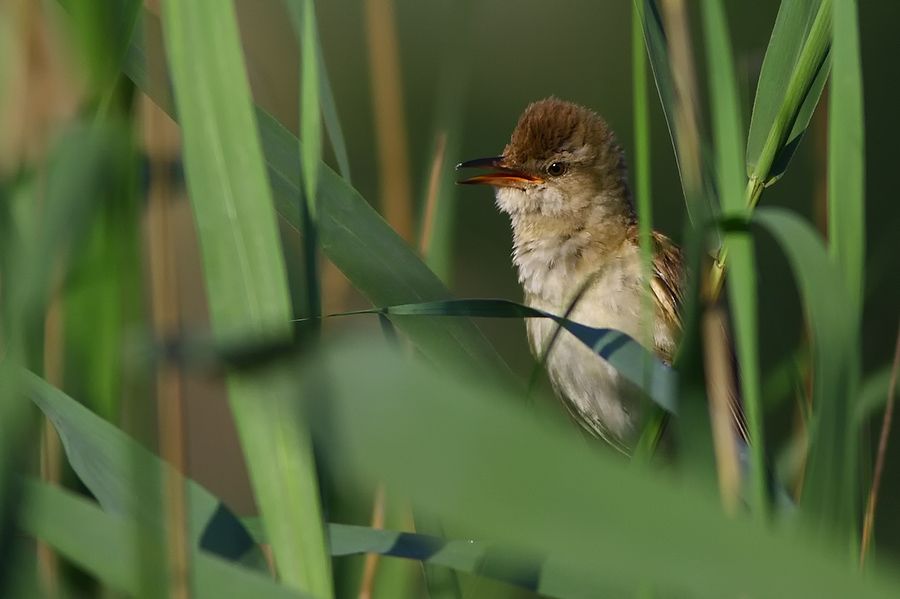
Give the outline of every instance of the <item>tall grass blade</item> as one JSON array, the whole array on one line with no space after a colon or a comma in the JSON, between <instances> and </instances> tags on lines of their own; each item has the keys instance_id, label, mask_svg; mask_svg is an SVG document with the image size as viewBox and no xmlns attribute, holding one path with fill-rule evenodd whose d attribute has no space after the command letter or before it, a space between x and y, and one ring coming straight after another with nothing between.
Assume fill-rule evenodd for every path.
<instances>
[{"instance_id":1,"label":"tall grass blade","mask_svg":"<svg viewBox=\"0 0 900 599\"><path fill-rule=\"evenodd\" d=\"M854 317L846 309L847 293L836 265L831 261L823 242L810 225L785 209L766 208L755 211L754 220L772 234L787 256L800 292L809 328L816 332L812 347L812 395L815 408L810 426L809 457L801 503L810 524L816 530L834 535L843 540L853 539L859 514L857 510L857 431L851 399L856 397L857 348Z\"/></svg>"},{"instance_id":2,"label":"tall grass blade","mask_svg":"<svg viewBox=\"0 0 900 599\"><path fill-rule=\"evenodd\" d=\"M860 546L860 568L864 567L874 530L875 517L879 493L884 473L884 465L886 461L888 442L892 426L898 376L900 372L900 328L898 328L893 361L888 389L886 395L885 411L880 432L877 453L872 475L872 480L867 499L864 513Z\"/></svg>"},{"instance_id":3,"label":"tall grass blade","mask_svg":"<svg viewBox=\"0 0 900 599\"><path fill-rule=\"evenodd\" d=\"M28 501L20 520L22 530L48 543L74 563L114 589L135 596L155 596L156 590L143 587L139 570L147 564L139 565L139 558L143 555L162 553L162 546L139 550L133 541L137 538L142 545L159 544L158 538L147 527L131 519L106 513L91 501L68 492L42 483L31 482L27 485ZM191 562L193 569L193 597L223 598L264 597L299 599L312 596L298 593L281 585L262 574L199 551L195 550ZM161 564L157 564L155 580L162 580L166 576Z\"/></svg>"},{"instance_id":4,"label":"tall grass blade","mask_svg":"<svg viewBox=\"0 0 900 599\"><path fill-rule=\"evenodd\" d=\"M73 262L64 297L64 317L66 357L64 380L66 388L83 399L94 410L113 422L118 418L121 393L126 380L123 348L128 328L139 320L142 288L139 248L139 222L138 203L133 189L125 188L108 201L96 218Z\"/></svg>"},{"instance_id":5,"label":"tall grass blade","mask_svg":"<svg viewBox=\"0 0 900 599\"><path fill-rule=\"evenodd\" d=\"M752 180L758 180L760 185L768 184L783 174L808 125L827 78L829 67L831 0L782 0L764 59L757 87L748 137L746 156L747 172Z\"/></svg>"},{"instance_id":6,"label":"tall grass blade","mask_svg":"<svg viewBox=\"0 0 900 599\"><path fill-rule=\"evenodd\" d=\"M451 293L356 190L324 164L319 183L319 233L323 252L374 305L387 305L448 298ZM509 369L481 332L470 322L459 320L440 323L396 318L395 323L421 351L432 358L436 364L462 365L484 376L509 381L511 377ZM301 185L296 166L299 161L297 139L270 115L257 108L257 119L277 210L281 216L295 228L301 228L295 202ZM125 70L135 83L172 115L176 110L169 102L166 89L147 77L144 45L141 40L133 40ZM151 29L155 18L145 13L146 28Z\"/></svg>"},{"instance_id":7,"label":"tall grass blade","mask_svg":"<svg viewBox=\"0 0 900 599\"><path fill-rule=\"evenodd\" d=\"M348 340L324 361L305 369L304 381L322 372L340 372L346 363L357 365L353 377L336 377L326 407L326 421L313 416L317 433L328 439L333 451L327 456L346 468L342 473L353 481L383 480L442 517L467 527L479 536L528 554L547 557L566 571L571 584L591 584L595 595L626 595L648 583L695 597L746 596L892 596L897 584L873 570L864 580L847 561L825 547L794 536L785 537L744 521L730 521L719 512L713 495L646 476L612 454L604 454L582 444L565 429L558 429L521 408L514 398L491 392L475 381L441 375L428 365L385 350L383 343L369 344L359 339ZM704 563L704 576L696 576L695 564ZM666 543L660 543L660 531L665 531Z\"/></svg>"},{"instance_id":8,"label":"tall grass blade","mask_svg":"<svg viewBox=\"0 0 900 599\"><path fill-rule=\"evenodd\" d=\"M60 436L69 462L79 478L106 511L155 527L163 526L164 516L156 504L140 494L139 489L158 490L163 480L172 475L181 476L169 465L140 445L125 433L62 392L33 374L24 372L22 385L26 394L53 424ZM186 486L190 544L225 558L251 564L262 564L262 557L250 536L237 519L219 500L198 484L188 480Z\"/></svg>"},{"instance_id":9,"label":"tall grass blade","mask_svg":"<svg viewBox=\"0 0 900 599\"><path fill-rule=\"evenodd\" d=\"M497 318L548 318L573 335L601 358L605 360L627 379L641 389L664 411L676 413L676 373L635 340L624 333L612 329L590 327L563 317L514 302L498 299L459 299L390 306L347 314L375 313L410 317L459 316Z\"/></svg>"},{"instance_id":10,"label":"tall grass blade","mask_svg":"<svg viewBox=\"0 0 900 599\"><path fill-rule=\"evenodd\" d=\"M862 76L857 2L853 0L834 0L834 10L832 61L832 74L829 97L828 168L828 230L829 248L833 257L839 265L848 291L849 304L846 309L860 322L863 306L865 250L865 153Z\"/></svg>"},{"instance_id":11,"label":"tall grass blade","mask_svg":"<svg viewBox=\"0 0 900 599\"><path fill-rule=\"evenodd\" d=\"M670 53L670 39L658 0L632 0L643 21L643 31L649 60L672 142L688 212L695 226L700 226L717 213L716 197L711 174L708 170L709 161L704 158L706 141L702 139L696 119L691 126L685 112L696 108L684 104L683 94L679 94L675 73L672 68ZM689 143L685 136L694 136L696 143Z\"/></svg>"},{"instance_id":12,"label":"tall grass blade","mask_svg":"<svg viewBox=\"0 0 900 599\"><path fill-rule=\"evenodd\" d=\"M642 272L645 287L642 297L642 316L644 324L641 341L646 346L650 346L653 335L653 307L651 291L653 249L651 235L653 227L650 153L651 148L649 98L647 79L647 62L643 30L643 4L632 3L632 87L634 114L633 123L635 145L633 158L635 183L634 188L638 219ZM651 457L663 424L662 417L656 414L650 414L634 453L639 461L646 461ZM645 379L650 376L650 364L645 366Z\"/></svg>"},{"instance_id":13,"label":"tall grass blade","mask_svg":"<svg viewBox=\"0 0 900 599\"><path fill-rule=\"evenodd\" d=\"M142 0L122 0L115 2L109 2L93 0L59 0L71 16L71 26L76 47L85 66L92 91L101 96L100 110L105 113L112 95L115 80L120 74L121 64L142 8Z\"/></svg>"},{"instance_id":14,"label":"tall grass blade","mask_svg":"<svg viewBox=\"0 0 900 599\"><path fill-rule=\"evenodd\" d=\"M321 315L321 300L318 236L316 221L320 164L322 160L321 143L321 133L322 119L320 105L320 84L323 75L319 72L322 62L313 0L288 0L287 4L301 48L300 95L299 119L300 125L300 142L299 147L301 179L303 184L302 199L299 208L303 233L304 283L304 302L298 311L303 315L316 316ZM318 337L318 330L313 334Z\"/></svg>"},{"instance_id":15,"label":"tall grass blade","mask_svg":"<svg viewBox=\"0 0 900 599\"><path fill-rule=\"evenodd\" d=\"M163 514L135 490L139 488L155 489L167 473L182 476L126 434L33 374L25 373L24 383L27 393L58 429L68 458L78 476L106 512L150 529L162 526ZM339 524L328 524L330 553L335 557L369 553L420 561L427 564L521 585L540 578L542 593L565 596L566 571L557 565L529 560L520 561L497 548L468 540L446 540L439 537ZM263 567L262 557L255 544L268 542L267 536L258 518L238 520L230 510L207 490L194 481L184 477L188 500L191 546L222 558L259 568ZM133 477L143 478L141 485L134 485ZM524 572L532 572L529 576L520 576Z\"/></svg>"},{"instance_id":16,"label":"tall grass blade","mask_svg":"<svg viewBox=\"0 0 900 599\"><path fill-rule=\"evenodd\" d=\"M316 217L317 193L320 165L322 158L322 123L319 88L321 77L319 70L321 63L315 13L314 0L288 0L287 4L301 47L300 96L300 159L304 194L307 210L314 222Z\"/></svg>"},{"instance_id":17,"label":"tall grass blade","mask_svg":"<svg viewBox=\"0 0 900 599\"><path fill-rule=\"evenodd\" d=\"M756 289L756 267L753 241L747 231L725 233L725 246L730 253L729 300L734 326L740 371L741 394L750 436L750 471L752 479L752 504L757 514L766 514L767 499L765 456L765 443L760 388L759 352L757 334L758 323ZM709 63L709 80L715 144L717 178L721 209L726 215L745 215L747 211L744 195L746 178L743 172L744 158L743 152L744 140L731 43L725 14L721 0L703 0L702 7L707 59Z\"/></svg>"},{"instance_id":18,"label":"tall grass blade","mask_svg":"<svg viewBox=\"0 0 900 599\"><path fill-rule=\"evenodd\" d=\"M292 21L301 51L301 84L300 151L304 161L303 172L315 170L314 177L317 182L320 156L313 161L313 155L317 152L321 153L321 126L323 122L340 174L348 183L351 181L349 160L345 142L318 32L314 0L285 0L286 6ZM311 196L307 188L307 197Z\"/></svg>"},{"instance_id":19,"label":"tall grass blade","mask_svg":"<svg viewBox=\"0 0 900 599\"><path fill-rule=\"evenodd\" d=\"M163 6L165 39L183 136L187 180L199 236L213 329L217 337L282 338L290 335L291 309L274 208L253 111L233 6L209 0L188 3L169 0ZM275 366L260 372L228 377L229 398L257 500L272 544L281 578L288 586L322 597L332 596L330 564L325 542L312 447L293 404L295 399L293 376L283 367Z\"/></svg>"},{"instance_id":20,"label":"tall grass blade","mask_svg":"<svg viewBox=\"0 0 900 599\"><path fill-rule=\"evenodd\" d=\"M2 275L4 281L16 283L3 285L1 302L3 337L3 354L0 358L0 509L0 527L6 527L16 512L20 496L18 476L22 467L22 455L36 422L21 393L17 371L23 364L41 365L44 317L57 275L65 278L66 257L82 242L94 215L98 213L103 202L125 185L129 148L121 127L105 123L90 127L78 123L63 130L50 154L39 186L37 177L21 177L13 189L3 196L2 233ZM0 534L0 552L8 551L14 538Z\"/></svg>"},{"instance_id":21,"label":"tall grass blade","mask_svg":"<svg viewBox=\"0 0 900 599\"><path fill-rule=\"evenodd\" d=\"M351 184L351 172L349 158L337 108L320 41L317 35L317 55L319 59L318 73L320 78L319 85L321 94L322 114L326 133L338 166L338 172L347 182Z\"/></svg>"}]
</instances>

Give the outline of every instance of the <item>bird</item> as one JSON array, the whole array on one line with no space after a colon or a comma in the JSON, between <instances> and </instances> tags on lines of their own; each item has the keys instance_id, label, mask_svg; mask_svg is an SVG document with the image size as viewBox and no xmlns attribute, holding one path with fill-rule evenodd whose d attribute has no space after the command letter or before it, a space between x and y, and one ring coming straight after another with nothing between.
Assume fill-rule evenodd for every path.
<instances>
[{"instance_id":1,"label":"bird","mask_svg":"<svg viewBox=\"0 0 900 599\"><path fill-rule=\"evenodd\" d=\"M651 233L652 262L647 282L639 242L637 216L629 186L626 156L611 127L601 116L587 107L552 97L532 103L523 111L501 155L461 162L456 169L482 168L489 171L458 181L462 184L493 185L497 208L508 216L512 227L512 258L527 306L561 316L592 327L617 329L636 339L647 339L658 358L671 365L682 328L680 309L684 299L685 271L683 254L677 245L657 230ZM564 332L553 341L559 325L546 318L526 318L527 341L534 357L544 362L551 385L575 421L591 434L627 454L635 446L642 421L642 395L639 389L572 335ZM651 310L644 301L649 291Z\"/></svg>"}]
</instances>

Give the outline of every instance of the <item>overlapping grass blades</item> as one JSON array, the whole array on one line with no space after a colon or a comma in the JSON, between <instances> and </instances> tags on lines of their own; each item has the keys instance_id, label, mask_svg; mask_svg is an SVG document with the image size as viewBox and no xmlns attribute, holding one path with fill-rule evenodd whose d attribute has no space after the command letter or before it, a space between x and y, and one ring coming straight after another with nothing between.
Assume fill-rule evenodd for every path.
<instances>
[{"instance_id":1,"label":"overlapping grass blades","mask_svg":"<svg viewBox=\"0 0 900 599\"><path fill-rule=\"evenodd\" d=\"M104 510L153 529L162 525L163 517L160 505L140 493L143 488L157 493L160 486L173 469L122 431L35 375L25 372L22 385L26 394L42 411L58 431L70 464L77 475L98 501ZM235 516L218 500L198 484L187 480L186 495L189 527L188 537L194 545L225 558L259 566L263 564L262 556Z\"/></svg>"},{"instance_id":2,"label":"overlapping grass blades","mask_svg":"<svg viewBox=\"0 0 900 599\"><path fill-rule=\"evenodd\" d=\"M830 26L831 0L789 0L781 3L764 59L755 96L746 152L748 176L764 184L778 178L783 174L809 123L829 73Z\"/></svg>"},{"instance_id":3,"label":"overlapping grass blades","mask_svg":"<svg viewBox=\"0 0 900 599\"><path fill-rule=\"evenodd\" d=\"M699 131L695 132L699 140L698 149L699 157L683 156L679 139L686 132L679 130L678 113L679 109L675 78L669 58L669 41L658 0L633 0L635 6L643 20L643 31L650 64L672 142L688 212L695 226L701 227L718 213L713 177L709 170L710 163L706 158L706 144ZM699 160L699 171L695 176L685 171L692 160ZM698 177L698 189L691 189L691 180Z\"/></svg>"},{"instance_id":4,"label":"overlapping grass blades","mask_svg":"<svg viewBox=\"0 0 900 599\"><path fill-rule=\"evenodd\" d=\"M748 232L726 232L725 246L731 255L731 275L728 279L730 306L734 324L737 352L740 365L741 397L746 415L750 438L750 469L752 480L752 504L758 515L767 512L767 494L765 455L765 439L759 382L760 376L757 331L756 264L753 241ZM715 146L717 181L722 212L727 215L745 215L748 210L743 194L746 184L746 178L743 173L743 131L729 34L721 0L704 0L702 5L712 111Z\"/></svg>"},{"instance_id":5,"label":"overlapping grass blades","mask_svg":"<svg viewBox=\"0 0 900 599\"><path fill-rule=\"evenodd\" d=\"M323 252L374 305L388 305L448 298L451 293L378 214L348 183L323 164L320 172L318 228ZM509 370L481 332L470 323L463 320L431 322L420 319L398 319L394 322L417 347L439 364L464 366L492 378L509 378ZM301 183L296 166L299 162L297 138L263 110L257 109L256 115L276 207L280 215L295 228L300 228L296 205ZM146 75L145 47L140 40L133 40L124 70L136 85L172 114L175 108L167 103L166 90L155 88ZM154 17L144 13L145 27L154 23Z\"/></svg>"},{"instance_id":6,"label":"overlapping grass blades","mask_svg":"<svg viewBox=\"0 0 900 599\"><path fill-rule=\"evenodd\" d=\"M28 501L21 519L21 526L24 531L44 541L69 559L112 589L134 596L145 596L150 590L143 585L141 570L148 567L148 563L140 563L143 556L162 553L164 548L151 528L136 521L107 513L89 500L44 483L31 482L26 487ZM193 571L192 597L225 598L266 597L290 599L300 599L313 596L299 593L279 584L264 574L235 565L215 556L194 550L191 560ZM155 564L151 574L154 580L164 580L166 576L163 564Z\"/></svg>"},{"instance_id":7,"label":"overlapping grass blades","mask_svg":"<svg viewBox=\"0 0 900 599\"><path fill-rule=\"evenodd\" d=\"M213 329L219 338L233 335L251 339L289 337L291 310L273 203L251 100L233 6L206 0L187 3L175 1L164 2L165 40L182 129L187 181L199 236ZM319 493L311 445L297 412L293 376L282 366L275 366L260 372L228 377L229 397L254 490L276 558L281 579L293 587L324 598L332 595L332 583L319 502Z\"/></svg>"},{"instance_id":8,"label":"overlapping grass blades","mask_svg":"<svg viewBox=\"0 0 900 599\"><path fill-rule=\"evenodd\" d=\"M591 327L557 315L507 300L499 299L459 299L396 305L358 311L346 315L367 313L415 317L473 317L496 318L548 318L581 341L584 345L613 366L627 379L643 391L657 406L670 413L677 413L675 390L677 385L675 372L635 340L626 334L612 329Z\"/></svg>"},{"instance_id":9,"label":"overlapping grass blades","mask_svg":"<svg viewBox=\"0 0 900 599\"><path fill-rule=\"evenodd\" d=\"M329 414L319 433L330 442L327 458L343 465L346 481L380 479L406 493L419 504L448 520L480 532L481 537L541 556L562 568L571 585L589 584L595 594L627 594L645 583L697 597L718 597L736 592L762 596L784 593L788 595L891 596L895 585L876 575L863 580L850 563L824 545L781 536L746 521L729 521L717 508L713 497L696 488L680 487L645 474L612 455L598 452L522 409L515 398L488 392L476 381L444 376L425 364L408 360L378 345L352 338L320 362L305 370L305 380L340 371L347 362L357 365L353 377L332 377L332 397L317 406ZM696 576L697 563L704 563L704 576Z\"/></svg>"},{"instance_id":10,"label":"overlapping grass blades","mask_svg":"<svg viewBox=\"0 0 900 599\"><path fill-rule=\"evenodd\" d=\"M810 225L791 212L781 209L765 208L755 211L754 220L772 234L787 257L803 300L804 309L810 330L815 331L812 352L813 371L812 394L814 399L812 431L801 505L813 530L832 533L844 541L854 538L857 519L857 492L858 436L852 401L856 396L857 387L856 376L858 358L854 317L846 311L847 294L837 267L830 258L823 242Z\"/></svg>"},{"instance_id":11,"label":"overlapping grass blades","mask_svg":"<svg viewBox=\"0 0 900 599\"><path fill-rule=\"evenodd\" d=\"M863 303L865 252L865 154L863 96L857 4L856 0L833 0L835 12L833 30L832 71L829 100L829 139L834 140L828 147L828 216L829 249L840 268L846 286L849 302L847 309L856 316L858 327L861 322Z\"/></svg>"},{"instance_id":12,"label":"overlapping grass blades","mask_svg":"<svg viewBox=\"0 0 900 599\"><path fill-rule=\"evenodd\" d=\"M118 518L122 525L153 531L162 525L164 516L158 505L137 490L142 489L158 492L161 482L173 469L123 432L33 374L25 372L23 384L27 394L52 422L59 432L68 458L79 478L97 499L105 512ZM537 580L543 592L564 597L565 572L551 566L520 558L500 548L470 541L456 541L421 535L337 524L328 526L331 555L339 556L373 553L414 560L521 585ZM257 545L269 540L258 519L254 519L248 527L206 489L190 479L185 479L190 522L189 539L194 550L239 563L234 566L265 570L265 564ZM194 581L197 592L207 592L211 589L202 577ZM79 532L70 528L58 532L57 539L67 539Z\"/></svg>"}]
</instances>

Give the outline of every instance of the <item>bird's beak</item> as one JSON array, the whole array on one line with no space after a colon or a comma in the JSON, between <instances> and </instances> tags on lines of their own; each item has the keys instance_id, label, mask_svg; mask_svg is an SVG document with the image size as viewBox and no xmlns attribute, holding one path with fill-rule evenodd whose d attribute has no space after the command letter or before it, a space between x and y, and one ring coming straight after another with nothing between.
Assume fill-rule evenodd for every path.
<instances>
[{"instance_id":1,"label":"bird's beak","mask_svg":"<svg viewBox=\"0 0 900 599\"><path fill-rule=\"evenodd\" d=\"M504 156L472 159L457 165L455 169L476 168L490 169L494 171L486 174L478 175L458 181L458 184L485 184L500 187L519 187L523 183L531 183L540 182L541 179L521 171L504 166Z\"/></svg>"}]
</instances>

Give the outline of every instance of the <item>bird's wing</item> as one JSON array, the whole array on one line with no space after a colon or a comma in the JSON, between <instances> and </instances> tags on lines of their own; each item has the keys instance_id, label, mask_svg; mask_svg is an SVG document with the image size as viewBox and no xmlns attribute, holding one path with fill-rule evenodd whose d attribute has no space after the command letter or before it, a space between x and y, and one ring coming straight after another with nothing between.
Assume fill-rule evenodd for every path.
<instances>
[{"instance_id":1,"label":"bird's wing","mask_svg":"<svg viewBox=\"0 0 900 599\"><path fill-rule=\"evenodd\" d=\"M658 315L674 333L680 336L682 329L681 311L683 307L685 278L683 258L680 248L664 235L654 231L652 235L654 244L652 290ZM735 383L733 388L735 392L730 398L729 406L736 431L745 441L748 437L747 428L741 399ZM738 373L738 366L733 346L729 341L733 372ZM660 348L656 349L667 362L671 363L674 356ZM731 338L725 330L726 338Z\"/></svg>"},{"instance_id":2,"label":"bird's wing","mask_svg":"<svg viewBox=\"0 0 900 599\"><path fill-rule=\"evenodd\" d=\"M681 311L683 303L685 277L682 252L679 247L663 234L654 231L652 235L653 247L651 289L658 317L669 329L675 337L679 337L682 329ZM673 350L657 348L662 353L662 357L671 364Z\"/></svg>"}]
</instances>

